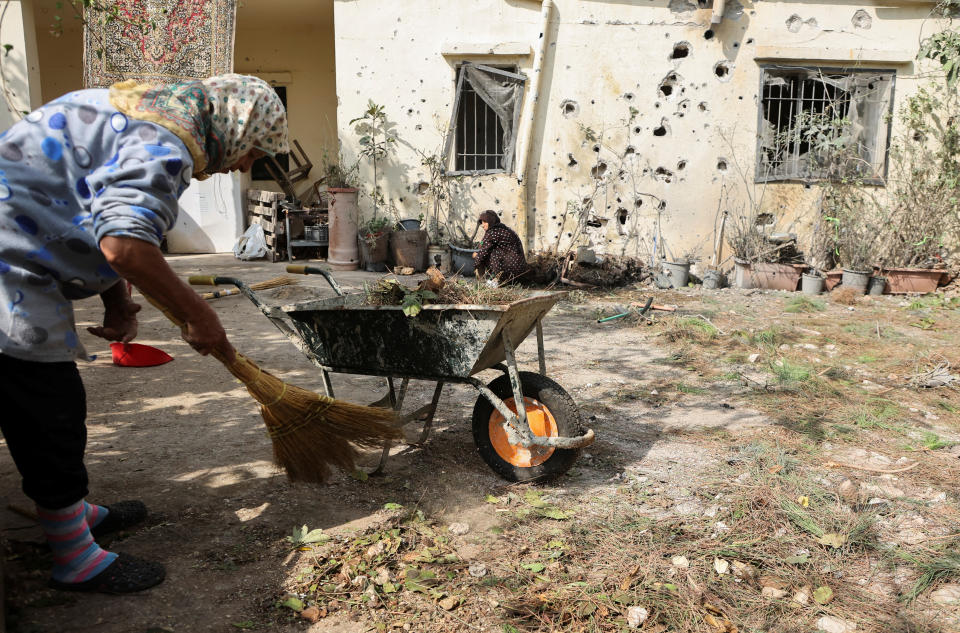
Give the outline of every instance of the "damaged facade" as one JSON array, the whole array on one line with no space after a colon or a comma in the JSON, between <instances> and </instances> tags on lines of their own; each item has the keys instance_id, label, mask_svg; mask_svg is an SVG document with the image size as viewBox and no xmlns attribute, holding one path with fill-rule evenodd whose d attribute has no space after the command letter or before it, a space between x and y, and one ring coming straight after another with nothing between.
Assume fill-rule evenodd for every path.
<instances>
[{"instance_id":1,"label":"damaged facade","mask_svg":"<svg viewBox=\"0 0 960 633\"><path fill-rule=\"evenodd\" d=\"M791 136L802 116L813 115L847 119L861 162L882 176L897 105L916 91L917 42L933 28L926 20L934 3L906 2L851 4L726 1L699 5L681 0L655 4L567 0L536 2L481 1L459 6L435 0L414 0L386 8L374 0L334 1L339 135L345 160L356 159L359 137L349 123L372 101L385 106L396 139L377 184L401 217L434 219L436 189L423 156L433 156L449 169L438 227L463 240L479 210L494 208L524 237L530 250L565 251L568 247L591 246L596 252L650 258L657 252L669 258L712 254L719 209L734 210L762 186L764 207L773 223L802 233L818 189L808 186L827 174L809 168L807 143ZM490 97L491 86L509 89L523 93L519 114ZM372 188L370 163L361 160L363 186Z\"/></svg>"}]
</instances>

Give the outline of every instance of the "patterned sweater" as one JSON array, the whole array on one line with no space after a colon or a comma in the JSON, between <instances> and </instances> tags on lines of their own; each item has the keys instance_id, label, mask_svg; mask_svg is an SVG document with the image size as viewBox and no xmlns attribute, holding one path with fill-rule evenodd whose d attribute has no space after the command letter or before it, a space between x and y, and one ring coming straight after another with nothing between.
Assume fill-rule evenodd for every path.
<instances>
[{"instance_id":1,"label":"patterned sweater","mask_svg":"<svg viewBox=\"0 0 960 633\"><path fill-rule=\"evenodd\" d=\"M110 105L106 88L72 92L34 111L0 135L0 354L26 360L45 362L69 361L84 355L75 331L72 301L97 295L119 281L97 246L104 236L129 236L158 246L164 234L174 225L178 211L178 197L190 183L193 167L191 156L179 138L159 125L126 117Z\"/></svg>"},{"instance_id":2,"label":"patterned sweater","mask_svg":"<svg viewBox=\"0 0 960 633\"><path fill-rule=\"evenodd\" d=\"M480 273L486 273L494 277L498 277L503 281L509 281L518 277L527 272L528 268L522 242L516 233L508 227L502 224L497 224L486 231L476 261L476 267Z\"/></svg>"}]
</instances>

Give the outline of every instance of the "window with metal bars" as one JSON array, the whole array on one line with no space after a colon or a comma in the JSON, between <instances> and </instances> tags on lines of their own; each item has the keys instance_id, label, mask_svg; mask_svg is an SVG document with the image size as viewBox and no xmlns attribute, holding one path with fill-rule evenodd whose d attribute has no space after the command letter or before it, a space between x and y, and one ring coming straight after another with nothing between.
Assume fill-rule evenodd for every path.
<instances>
[{"instance_id":1,"label":"window with metal bars","mask_svg":"<svg viewBox=\"0 0 960 633\"><path fill-rule=\"evenodd\" d=\"M757 182L830 180L856 176L868 183L881 184L886 171L889 128L895 72L883 70L848 70L831 68L767 66L762 69L756 178Z\"/></svg>"},{"instance_id":2,"label":"window with metal bars","mask_svg":"<svg viewBox=\"0 0 960 633\"><path fill-rule=\"evenodd\" d=\"M450 165L454 174L480 174L512 172L516 133L525 80L524 76L516 73L514 67L508 69L465 63L457 68L455 105L446 147L448 156L452 153Z\"/></svg>"}]
</instances>

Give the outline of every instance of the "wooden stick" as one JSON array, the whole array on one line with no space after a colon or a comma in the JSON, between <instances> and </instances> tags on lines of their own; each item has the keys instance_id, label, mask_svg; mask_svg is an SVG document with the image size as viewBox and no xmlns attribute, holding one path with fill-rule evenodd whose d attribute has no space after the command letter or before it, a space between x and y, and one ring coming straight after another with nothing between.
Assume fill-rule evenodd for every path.
<instances>
[{"instance_id":1,"label":"wooden stick","mask_svg":"<svg viewBox=\"0 0 960 633\"><path fill-rule=\"evenodd\" d=\"M844 467L862 470L870 472L885 474L894 474L908 471L918 466L920 462L915 462L905 467L898 469L878 469L865 466L857 465L841 462L831 462L833 461L824 463L824 467Z\"/></svg>"},{"instance_id":2,"label":"wooden stick","mask_svg":"<svg viewBox=\"0 0 960 633\"><path fill-rule=\"evenodd\" d=\"M560 278L561 283L579 288L586 289L592 289L597 288L597 286L585 283L573 281L563 277Z\"/></svg>"}]
</instances>

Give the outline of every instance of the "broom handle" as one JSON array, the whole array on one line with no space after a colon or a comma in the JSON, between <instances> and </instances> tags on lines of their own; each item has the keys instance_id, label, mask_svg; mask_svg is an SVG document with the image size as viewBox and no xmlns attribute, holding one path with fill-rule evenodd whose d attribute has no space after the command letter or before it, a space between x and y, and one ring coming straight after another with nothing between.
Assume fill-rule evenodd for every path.
<instances>
[{"instance_id":1,"label":"broom handle","mask_svg":"<svg viewBox=\"0 0 960 633\"><path fill-rule=\"evenodd\" d=\"M337 294L339 296L343 296L345 294L330 272L318 267L314 267L305 265L289 265L285 268L287 272L293 274L304 274L302 275L318 274L322 275Z\"/></svg>"},{"instance_id":2,"label":"broom handle","mask_svg":"<svg viewBox=\"0 0 960 633\"><path fill-rule=\"evenodd\" d=\"M141 295L152 305L165 315L173 324L182 329L185 327L185 323L176 317L164 306L155 300L150 296L141 292ZM229 369L232 362L227 360L223 355L216 351L212 351L211 355L225 365ZM205 284L208 285L216 285L214 284ZM193 277L190 278L192 281ZM210 279L215 279L211 277Z\"/></svg>"}]
</instances>

